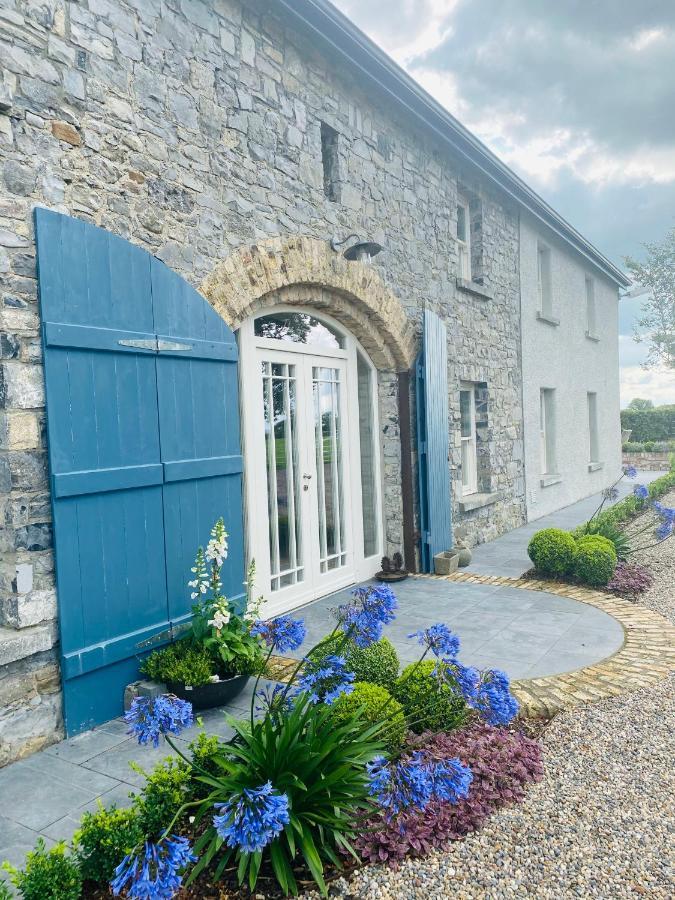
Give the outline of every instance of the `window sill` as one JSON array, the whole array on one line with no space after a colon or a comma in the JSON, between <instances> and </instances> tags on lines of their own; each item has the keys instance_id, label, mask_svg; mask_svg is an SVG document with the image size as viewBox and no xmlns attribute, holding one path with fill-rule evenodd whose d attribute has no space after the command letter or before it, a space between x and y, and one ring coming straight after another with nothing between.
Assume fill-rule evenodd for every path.
<instances>
[{"instance_id":1,"label":"window sill","mask_svg":"<svg viewBox=\"0 0 675 900\"><path fill-rule=\"evenodd\" d=\"M495 298L491 290L476 282L458 277L456 279L456 285L457 289L476 296L486 300L491 300Z\"/></svg>"},{"instance_id":2,"label":"window sill","mask_svg":"<svg viewBox=\"0 0 675 900\"><path fill-rule=\"evenodd\" d=\"M503 498L503 491L494 491L496 492L467 494L460 499L459 506L461 512L467 512L488 506L497 502Z\"/></svg>"},{"instance_id":3,"label":"window sill","mask_svg":"<svg viewBox=\"0 0 675 900\"><path fill-rule=\"evenodd\" d=\"M585 334L586 338L594 342L600 342L600 337L597 335L593 334L586 330Z\"/></svg>"},{"instance_id":4,"label":"window sill","mask_svg":"<svg viewBox=\"0 0 675 900\"><path fill-rule=\"evenodd\" d=\"M598 471L604 468L604 462L592 462L588 464L588 471L593 472Z\"/></svg>"},{"instance_id":5,"label":"window sill","mask_svg":"<svg viewBox=\"0 0 675 900\"><path fill-rule=\"evenodd\" d=\"M546 324L553 326L560 326L560 319L545 314L540 311L537 311L536 316L538 320Z\"/></svg>"},{"instance_id":6,"label":"window sill","mask_svg":"<svg viewBox=\"0 0 675 900\"><path fill-rule=\"evenodd\" d=\"M558 474L548 474L540 478L540 486L543 488L551 486L562 482L562 476Z\"/></svg>"}]
</instances>

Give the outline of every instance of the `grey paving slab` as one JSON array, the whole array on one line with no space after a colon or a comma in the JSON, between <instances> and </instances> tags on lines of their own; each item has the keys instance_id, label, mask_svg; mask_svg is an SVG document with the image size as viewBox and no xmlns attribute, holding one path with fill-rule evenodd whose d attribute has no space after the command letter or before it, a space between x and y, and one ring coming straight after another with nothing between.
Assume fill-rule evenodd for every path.
<instances>
[{"instance_id":1,"label":"grey paving slab","mask_svg":"<svg viewBox=\"0 0 675 900\"><path fill-rule=\"evenodd\" d=\"M36 769L26 767L16 770L15 766L5 767L1 774L12 776L3 778L0 784L0 807L6 816L14 822L37 831L40 831L66 815L74 808L87 802L96 796L96 792L76 787L72 784L55 777L47 778L35 777L40 774ZM0 845L5 841L0 833Z\"/></svg>"},{"instance_id":2,"label":"grey paving slab","mask_svg":"<svg viewBox=\"0 0 675 900\"><path fill-rule=\"evenodd\" d=\"M98 728L58 743L48 748L44 751L47 755L73 763L78 764L84 762L122 742L127 738L126 731L128 727L123 722L124 728L120 729L119 733L115 733Z\"/></svg>"}]
</instances>

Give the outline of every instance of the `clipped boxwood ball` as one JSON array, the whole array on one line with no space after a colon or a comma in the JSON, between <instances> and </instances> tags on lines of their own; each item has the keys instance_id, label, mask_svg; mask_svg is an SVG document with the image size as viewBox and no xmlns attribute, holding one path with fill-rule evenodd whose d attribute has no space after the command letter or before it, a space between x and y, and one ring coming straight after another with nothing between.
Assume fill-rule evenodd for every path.
<instances>
[{"instance_id":1,"label":"clipped boxwood ball","mask_svg":"<svg viewBox=\"0 0 675 900\"><path fill-rule=\"evenodd\" d=\"M456 691L448 684L441 684L433 674L436 664L435 660L426 660L419 664L414 663L405 668L394 686L393 694L400 702L406 715L409 728L417 733L421 733L427 730L436 732L452 730L464 724L469 711L458 687Z\"/></svg>"},{"instance_id":2,"label":"clipped boxwood ball","mask_svg":"<svg viewBox=\"0 0 675 900\"><path fill-rule=\"evenodd\" d=\"M407 732L406 718L401 704L393 698L388 690L378 685L365 682L356 682L351 693L341 695L332 706L333 715L338 725L352 718L361 708L361 720L366 727L381 722L386 722L386 726L381 733L375 735L374 739L380 739L385 742L389 751L394 753L401 749Z\"/></svg>"},{"instance_id":3,"label":"clipped boxwood ball","mask_svg":"<svg viewBox=\"0 0 675 900\"><path fill-rule=\"evenodd\" d=\"M528 554L536 569L543 574L559 577L569 574L573 571L577 544L572 534L561 529L549 528L537 532L532 538L528 546Z\"/></svg>"},{"instance_id":4,"label":"clipped boxwood ball","mask_svg":"<svg viewBox=\"0 0 675 900\"><path fill-rule=\"evenodd\" d=\"M591 586L604 586L610 581L617 564L617 555L613 543L608 539L600 535L587 535L578 541L575 562L575 574L578 579Z\"/></svg>"},{"instance_id":5,"label":"clipped boxwood ball","mask_svg":"<svg viewBox=\"0 0 675 900\"><path fill-rule=\"evenodd\" d=\"M351 640L344 643L344 637L338 634L323 641L312 655L312 662L319 665L327 656L338 653L345 657L348 670L353 673L357 682L368 682L391 690L398 676L399 668L399 658L393 645L387 638L383 638L364 648L359 648Z\"/></svg>"}]
</instances>

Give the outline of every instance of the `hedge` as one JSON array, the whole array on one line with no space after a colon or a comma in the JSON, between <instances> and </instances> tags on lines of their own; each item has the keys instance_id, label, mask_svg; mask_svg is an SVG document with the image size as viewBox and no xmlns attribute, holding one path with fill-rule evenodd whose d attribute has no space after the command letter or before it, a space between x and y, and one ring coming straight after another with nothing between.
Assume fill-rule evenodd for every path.
<instances>
[{"instance_id":1,"label":"hedge","mask_svg":"<svg viewBox=\"0 0 675 900\"><path fill-rule=\"evenodd\" d=\"M675 409L656 409L648 410L632 410L628 409L620 411L622 429L631 429L630 437L632 442L661 441L675 438Z\"/></svg>"}]
</instances>

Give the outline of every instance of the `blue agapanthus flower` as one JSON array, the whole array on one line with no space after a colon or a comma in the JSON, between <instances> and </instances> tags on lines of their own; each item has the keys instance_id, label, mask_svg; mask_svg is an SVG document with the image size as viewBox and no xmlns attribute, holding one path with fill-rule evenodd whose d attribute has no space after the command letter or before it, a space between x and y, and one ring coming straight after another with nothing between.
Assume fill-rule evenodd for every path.
<instances>
[{"instance_id":1,"label":"blue agapanthus flower","mask_svg":"<svg viewBox=\"0 0 675 900\"><path fill-rule=\"evenodd\" d=\"M627 465L623 470L624 475L629 478L635 478L637 475L637 469L631 465Z\"/></svg>"},{"instance_id":2,"label":"blue agapanthus flower","mask_svg":"<svg viewBox=\"0 0 675 900\"><path fill-rule=\"evenodd\" d=\"M313 703L321 702L330 705L342 694L350 694L353 690L354 674L348 670L345 658L337 655L329 655L319 665L313 664L311 660L306 660L307 666L300 676L297 681L298 693L306 692Z\"/></svg>"},{"instance_id":3,"label":"blue agapanthus flower","mask_svg":"<svg viewBox=\"0 0 675 900\"><path fill-rule=\"evenodd\" d=\"M110 884L114 896L118 896L122 891L126 890L126 896L132 900L168 900L176 895L182 884L182 871L188 864L197 860L186 837L173 836L156 844L147 841L143 848L135 853L127 855L115 870L115 874Z\"/></svg>"},{"instance_id":4,"label":"blue agapanthus flower","mask_svg":"<svg viewBox=\"0 0 675 900\"><path fill-rule=\"evenodd\" d=\"M304 621L293 619L288 616L281 616L274 619L256 621L251 628L251 633L261 637L270 650L275 650L281 653L294 651L298 649L304 640L306 632Z\"/></svg>"},{"instance_id":5,"label":"blue agapanthus flower","mask_svg":"<svg viewBox=\"0 0 675 900\"><path fill-rule=\"evenodd\" d=\"M468 705L473 706L476 700L481 679L479 670L473 667L463 665L457 661L448 669L450 675L454 678L464 698Z\"/></svg>"},{"instance_id":6,"label":"blue agapanthus flower","mask_svg":"<svg viewBox=\"0 0 675 900\"><path fill-rule=\"evenodd\" d=\"M125 722L131 726L128 733L135 735L139 743L144 745L151 741L154 747L158 747L160 736L167 734L177 735L193 724L193 713L191 703L168 694L152 699L145 697L136 697L129 710L124 717Z\"/></svg>"},{"instance_id":7,"label":"blue agapanthus flower","mask_svg":"<svg viewBox=\"0 0 675 900\"><path fill-rule=\"evenodd\" d=\"M673 521L669 520L665 520L660 523L656 529L656 536L660 542L661 541L665 540L672 535L675 527Z\"/></svg>"},{"instance_id":8,"label":"blue agapanthus flower","mask_svg":"<svg viewBox=\"0 0 675 900\"><path fill-rule=\"evenodd\" d=\"M518 712L519 708L518 702L510 690L510 682L507 674L501 670L489 670L483 674L483 679L479 687L474 705L483 719L490 725L505 725L511 722Z\"/></svg>"},{"instance_id":9,"label":"blue agapanthus flower","mask_svg":"<svg viewBox=\"0 0 675 900\"><path fill-rule=\"evenodd\" d=\"M664 540L671 536L675 530L675 508L666 507L659 502L654 502L653 507L660 519L660 523L656 530L656 535L659 540Z\"/></svg>"},{"instance_id":10,"label":"blue agapanthus flower","mask_svg":"<svg viewBox=\"0 0 675 900\"><path fill-rule=\"evenodd\" d=\"M225 803L215 805L218 815L214 816L213 823L218 834L228 846L250 854L260 851L279 835L290 821L288 796L275 791L270 781L258 788L243 790L240 795Z\"/></svg>"},{"instance_id":11,"label":"blue agapanthus flower","mask_svg":"<svg viewBox=\"0 0 675 900\"><path fill-rule=\"evenodd\" d=\"M393 621L398 604L395 594L385 585L356 588L352 593L353 601L343 605L337 609L337 616L343 630L360 648L365 648L379 640L382 636L383 626Z\"/></svg>"},{"instance_id":12,"label":"blue agapanthus flower","mask_svg":"<svg viewBox=\"0 0 675 900\"><path fill-rule=\"evenodd\" d=\"M410 638L416 637L419 643L426 647L438 658L444 661L454 660L459 652L460 646L460 642L459 637L450 630L446 624L439 623L413 633L409 635Z\"/></svg>"},{"instance_id":13,"label":"blue agapanthus flower","mask_svg":"<svg viewBox=\"0 0 675 900\"><path fill-rule=\"evenodd\" d=\"M648 499L649 495L648 488L644 485L636 485L633 490L634 495L639 499L644 500Z\"/></svg>"},{"instance_id":14,"label":"blue agapanthus flower","mask_svg":"<svg viewBox=\"0 0 675 900\"><path fill-rule=\"evenodd\" d=\"M376 757L367 767L370 795L374 797L383 811L386 819L390 820L399 813L411 809L424 810L433 798L455 803L466 797L473 777L470 769L462 764L458 758L439 761L430 759L423 751L415 751L409 758L391 763L381 756Z\"/></svg>"},{"instance_id":15,"label":"blue agapanthus flower","mask_svg":"<svg viewBox=\"0 0 675 900\"><path fill-rule=\"evenodd\" d=\"M389 763L382 755L377 757L366 766L369 779L369 792L377 801L388 820L404 810L414 808L425 809L433 794L433 779L421 751L417 751L407 759Z\"/></svg>"},{"instance_id":16,"label":"blue agapanthus flower","mask_svg":"<svg viewBox=\"0 0 675 900\"><path fill-rule=\"evenodd\" d=\"M446 759L448 760L430 762L430 771L433 787L433 795L437 798L454 804L467 797L473 777L470 768L462 764L459 758Z\"/></svg>"}]
</instances>

